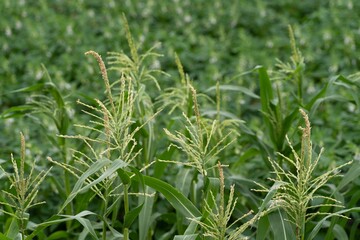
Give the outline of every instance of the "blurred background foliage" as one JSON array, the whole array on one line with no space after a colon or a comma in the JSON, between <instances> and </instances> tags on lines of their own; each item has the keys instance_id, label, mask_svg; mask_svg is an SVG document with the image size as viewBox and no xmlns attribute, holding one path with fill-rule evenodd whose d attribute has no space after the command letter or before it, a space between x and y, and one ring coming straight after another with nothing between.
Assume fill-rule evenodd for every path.
<instances>
[{"instance_id":1,"label":"blurred background foliage","mask_svg":"<svg viewBox=\"0 0 360 240\"><path fill-rule=\"evenodd\" d=\"M125 13L136 41L146 50L157 42L162 44L159 50L165 57L160 60L160 66L168 71L175 68L173 53L178 53L186 72L204 88L216 80L225 78L252 68L257 65L263 65L269 68L273 68L275 57L285 61L290 54L287 25L293 26L299 47L306 58L307 66L307 77L321 82L329 74L352 74L359 66L358 54L360 29L358 24L360 3L356 1L346 0L316 1L307 0L298 2L288 0L266 1L262 0L250 1L230 1L214 0L210 2L203 0L177 0L161 2L152 0L144 1L135 0L113 1L45 1L5 0L0 2L2 11L2 20L0 24L1 35L0 42L2 51L1 58L1 102L3 108L20 103L14 96L3 96L4 93L34 83L42 78L41 62L45 64L50 74L61 89L83 90L94 89L98 86L93 80L94 69L83 63L85 50L94 49L103 55L108 51L127 51L127 46L121 20L121 14Z\"/></svg>"}]
</instances>

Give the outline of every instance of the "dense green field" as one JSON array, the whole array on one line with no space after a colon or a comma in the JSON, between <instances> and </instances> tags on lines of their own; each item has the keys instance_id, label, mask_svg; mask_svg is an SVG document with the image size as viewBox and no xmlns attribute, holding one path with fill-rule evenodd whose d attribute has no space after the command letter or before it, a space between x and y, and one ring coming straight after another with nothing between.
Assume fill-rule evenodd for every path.
<instances>
[{"instance_id":1,"label":"dense green field","mask_svg":"<svg viewBox=\"0 0 360 240\"><path fill-rule=\"evenodd\" d=\"M358 239L360 235L360 69L360 33L359 22L360 2L351 0L303 1L278 0L274 1L181 0L165 1L146 0L100 1L48 1L2 0L0 4L1 15L0 28L0 132L0 239L177 239L328 239Z\"/></svg>"}]
</instances>

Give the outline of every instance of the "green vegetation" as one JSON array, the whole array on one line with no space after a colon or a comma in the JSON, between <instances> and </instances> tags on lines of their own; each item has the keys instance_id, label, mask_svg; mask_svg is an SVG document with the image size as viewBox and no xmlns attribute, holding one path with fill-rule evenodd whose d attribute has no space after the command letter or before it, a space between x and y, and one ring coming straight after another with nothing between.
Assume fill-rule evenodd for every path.
<instances>
[{"instance_id":1,"label":"green vegetation","mask_svg":"<svg viewBox=\"0 0 360 240\"><path fill-rule=\"evenodd\" d=\"M360 3L351 0L311 1L242 1L206 0L162 1L149 0L109 1L17 1L5 0L0 3L2 13L0 44L3 53L0 57L0 150L0 239L161 239L257 239L357 239L360 234L360 126L360 109L359 38L357 22Z\"/></svg>"}]
</instances>

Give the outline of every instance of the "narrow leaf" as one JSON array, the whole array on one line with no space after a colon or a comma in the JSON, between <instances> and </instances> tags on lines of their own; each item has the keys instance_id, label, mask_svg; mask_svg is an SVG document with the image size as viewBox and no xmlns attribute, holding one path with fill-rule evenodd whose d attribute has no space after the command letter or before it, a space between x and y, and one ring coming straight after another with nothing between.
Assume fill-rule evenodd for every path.
<instances>
[{"instance_id":1,"label":"narrow leaf","mask_svg":"<svg viewBox=\"0 0 360 240\"><path fill-rule=\"evenodd\" d=\"M336 238L336 239L347 240L349 239L347 234L345 230L340 225L336 224L333 229L333 233Z\"/></svg>"},{"instance_id":2,"label":"narrow leaf","mask_svg":"<svg viewBox=\"0 0 360 240\"><path fill-rule=\"evenodd\" d=\"M323 218L323 219L319 221L310 233L307 239L310 240L314 239L321 228L327 219L334 216L338 216L345 213L350 212L360 212L360 207L353 207L355 208L346 209L330 214L324 217Z\"/></svg>"},{"instance_id":3,"label":"narrow leaf","mask_svg":"<svg viewBox=\"0 0 360 240\"><path fill-rule=\"evenodd\" d=\"M219 86L220 90L227 91L236 91L244 93L244 94L256 99L260 99L260 97L252 92L252 91L247 88L235 85L221 85ZM216 86L214 86L209 88L204 92L206 92L216 91Z\"/></svg>"},{"instance_id":4,"label":"narrow leaf","mask_svg":"<svg viewBox=\"0 0 360 240\"><path fill-rule=\"evenodd\" d=\"M123 184L126 185L130 184L131 180L128 174L121 168L120 167L117 171L118 175L120 178Z\"/></svg>"},{"instance_id":5,"label":"narrow leaf","mask_svg":"<svg viewBox=\"0 0 360 240\"><path fill-rule=\"evenodd\" d=\"M258 220L258 225L256 233L256 240L265 240L268 235L270 227L270 223L269 218L266 214L266 216L261 217L259 221Z\"/></svg>"},{"instance_id":6,"label":"narrow leaf","mask_svg":"<svg viewBox=\"0 0 360 240\"><path fill-rule=\"evenodd\" d=\"M0 240L12 240L12 239L7 237L2 233L0 231Z\"/></svg>"},{"instance_id":7,"label":"narrow leaf","mask_svg":"<svg viewBox=\"0 0 360 240\"><path fill-rule=\"evenodd\" d=\"M352 164L348 172L342 177L340 182L337 187L337 190L340 191L351 182L356 179L360 176L360 162L357 161Z\"/></svg>"},{"instance_id":8,"label":"narrow leaf","mask_svg":"<svg viewBox=\"0 0 360 240\"><path fill-rule=\"evenodd\" d=\"M212 197L213 195L216 200L217 195L219 192L220 186L220 182L219 178L210 177L206 179L205 186L205 191L206 195L205 200L208 204L211 210L214 206L215 206L216 202L214 202ZM203 218L205 218L210 214L204 210L203 213Z\"/></svg>"},{"instance_id":9,"label":"narrow leaf","mask_svg":"<svg viewBox=\"0 0 360 240\"><path fill-rule=\"evenodd\" d=\"M260 95L262 110L263 112L268 113L271 100L273 99L273 94L271 82L269 77L265 68L261 66L256 67L257 71L258 69L260 84Z\"/></svg>"},{"instance_id":10,"label":"narrow leaf","mask_svg":"<svg viewBox=\"0 0 360 240\"><path fill-rule=\"evenodd\" d=\"M198 224L196 221L191 221L187 229L185 230L184 235L186 235L195 234L196 232L196 231ZM197 219L200 220L200 219L201 218Z\"/></svg>"},{"instance_id":11,"label":"narrow leaf","mask_svg":"<svg viewBox=\"0 0 360 240\"><path fill-rule=\"evenodd\" d=\"M176 235L174 238L174 240L196 240L196 239L198 236L198 234L192 234L188 235Z\"/></svg>"},{"instance_id":12,"label":"narrow leaf","mask_svg":"<svg viewBox=\"0 0 360 240\"><path fill-rule=\"evenodd\" d=\"M139 240L146 240L148 235L147 236L152 220L152 214L154 202L154 197L143 196L139 196L139 202L143 202L144 204L139 216ZM145 193L150 195L155 193L156 192L152 189L148 187L145 188Z\"/></svg>"},{"instance_id":13,"label":"narrow leaf","mask_svg":"<svg viewBox=\"0 0 360 240\"><path fill-rule=\"evenodd\" d=\"M17 223L17 219L16 218L12 218L12 220L10 224L9 228L6 233L6 237L10 238L11 239L17 239L17 237L19 234L19 228Z\"/></svg>"},{"instance_id":14,"label":"narrow leaf","mask_svg":"<svg viewBox=\"0 0 360 240\"><path fill-rule=\"evenodd\" d=\"M286 219L286 213L278 209L277 211L273 212L269 215L269 219L271 228L274 235L274 239L281 240L289 240L296 239L296 237L291 225Z\"/></svg>"},{"instance_id":15,"label":"narrow leaf","mask_svg":"<svg viewBox=\"0 0 360 240\"><path fill-rule=\"evenodd\" d=\"M89 220L84 218L85 216L92 215L96 215L95 213L88 211L83 211L74 216L70 215L56 215L50 218L49 220L37 225L35 229L30 235L25 238L25 240L30 240L37 236L40 233L46 228L53 225L69 221L76 220L80 222L88 232L92 235L94 239L98 239L98 238L92 225ZM88 221L83 221L86 220Z\"/></svg>"},{"instance_id":16,"label":"narrow leaf","mask_svg":"<svg viewBox=\"0 0 360 240\"><path fill-rule=\"evenodd\" d=\"M279 188L284 184L281 182L276 181L273 185L269 190L262 203L260 207L259 208L259 213L263 212L268 206L269 202L271 201L273 197L276 193Z\"/></svg>"},{"instance_id":17,"label":"narrow leaf","mask_svg":"<svg viewBox=\"0 0 360 240\"><path fill-rule=\"evenodd\" d=\"M144 204L142 204L138 206L130 211L125 215L124 226L125 228L129 228L133 222L137 217L140 213L140 212L142 209Z\"/></svg>"}]
</instances>

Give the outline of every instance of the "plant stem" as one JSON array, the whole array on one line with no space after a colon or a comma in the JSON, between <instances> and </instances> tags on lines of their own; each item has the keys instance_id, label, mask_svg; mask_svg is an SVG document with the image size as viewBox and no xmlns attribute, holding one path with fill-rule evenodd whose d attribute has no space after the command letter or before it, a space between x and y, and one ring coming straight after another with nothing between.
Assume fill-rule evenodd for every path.
<instances>
[{"instance_id":1,"label":"plant stem","mask_svg":"<svg viewBox=\"0 0 360 240\"><path fill-rule=\"evenodd\" d=\"M21 210L20 217L21 217L20 222L21 233L22 239L25 239L25 232L26 226L23 225L25 225L24 220L24 212L25 211Z\"/></svg>"},{"instance_id":2,"label":"plant stem","mask_svg":"<svg viewBox=\"0 0 360 240\"><path fill-rule=\"evenodd\" d=\"M219 123L220 121L220 109L221 101L220 96L221 98L220 93L220 86L219 79L216 83L216 118Z\"/></svg>"},{"instance_id":3,"label":"plant stem","mask_svg":"<svg viewBox=\"0 0 360 240\"><path fill-rule=\"evenodd\" d=\"M69 172L64 169L64 182L66 198L70 195L71 191L70 178ZM66 144L65 139L61 138L60 137L59 142L61 145L61 151L63 159L64 164L67 164L67 157ZM73 204L71 201L71 203L67 205L65 211L67 215L72 215L73 211ZM68 221L67 220L66 225L67 230L70 230L72 221Z\"/></svg>"},{"instance_id":4,"label":"plant stem","mask_svg":"<svg viewBox=\"0 0 360 240\"><path fill-rule=\"evenodd\" d=\"M105 198L104 204L103 215L103 224L102 239L105 240L106 240L106 236L107 224L106 225L107 211L108 204L109 190L108 192L109 187L107 185L105 188L104 198Z\"/></svg>"},{"instance_id":5,"label":"plant stem","mask_svg":"<svg viewBox=\"0 0 360 240\"><path fill-rule=\"evenodd\" d=\"M126 216L129 211L128 194L128 185L126 184L124 184L124 216ZM122 239L126 240L129 240L129 232L127 227L124 227L123 234L124 238Z\"/></svg>"}]
</instances>

